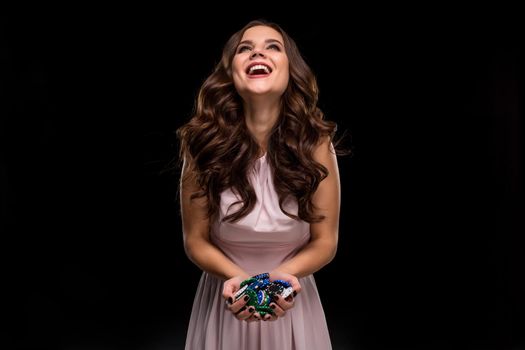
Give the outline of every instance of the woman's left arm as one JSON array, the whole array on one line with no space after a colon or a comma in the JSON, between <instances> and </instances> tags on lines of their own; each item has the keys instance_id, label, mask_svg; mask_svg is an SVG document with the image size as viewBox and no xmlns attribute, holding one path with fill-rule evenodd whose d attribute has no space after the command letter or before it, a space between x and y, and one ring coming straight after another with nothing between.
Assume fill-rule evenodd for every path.
<instances>
[{"instance_id":1,"label":"woman's left arm","mask_svg":"<svg viewBox=\"0 0 525 350\"><path fill-rule=\"evenodd\" d=\"M299 278L310 275L319 270L334 258L337 250L340 206L341 199L339 171L337 162L337 158L332 143L327 135L314 152L313 156L315 161L320 163L327 168L329 174L319 185L312 199L315 209L314 213L318 215L324 215L325 219L319 223L310 223L311 240L302 250L291 259L282 264L270 273L270 278L272 277L272 273L277 277L281 271Z\"/></svg>"}]
</instances>

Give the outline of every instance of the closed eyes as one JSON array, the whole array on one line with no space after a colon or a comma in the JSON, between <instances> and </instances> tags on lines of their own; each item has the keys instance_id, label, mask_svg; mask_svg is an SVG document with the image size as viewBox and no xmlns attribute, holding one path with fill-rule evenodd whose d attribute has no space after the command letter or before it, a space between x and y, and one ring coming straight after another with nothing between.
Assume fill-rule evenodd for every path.
<instances>
[{"instance_id":1,"label":"closed eyes","mask_svg":"<svg viewBox=\"0 0 525 350\"><path fill-rule=\"evenodd\" d=\"M250 50L251 48L251 47L244 45L245 46L240 46L237 51L239 53L243 52L247 50Z\"/></svg>"},{"instance_id":2,"label":"closed eyes","mask_svg":"<svg viewBox=\"0 0 525 350\"><path fill-rule=\"evenodd\" d=\"M242 45L238 47L237 53L241 53L252 49L252 47L247 45ZM267 46L266 49L269 49L281 52L281 48L276 44L271 44Z\"/></svg>"}]
</instances>

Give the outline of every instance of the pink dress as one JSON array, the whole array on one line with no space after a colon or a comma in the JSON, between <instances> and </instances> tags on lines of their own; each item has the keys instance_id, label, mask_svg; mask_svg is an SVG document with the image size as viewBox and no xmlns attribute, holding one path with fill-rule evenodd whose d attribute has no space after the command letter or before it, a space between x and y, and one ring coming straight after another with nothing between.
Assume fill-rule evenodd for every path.
<instances>
[{"instance_id":1,"label":"pink dress","mask_svg":"<svg viewBox=\"0 0 525 350\"><path fill-rule=\"evenodd\" d=\"M185 350L327 350L332 349L324 312L313 274L299 279L302 289L295 299L295 305L284 316L273 322L262 321L248 322L239 320L227 309L222 295L223 281L203 271L195 296L187 333ZM251 275L268 272L295 255L310 239L309 223L302 220L297 221L285 215L279 208L278 197L273 186L273 177L265 155L257 160L249 176L257 195L257 202L252 212L234 224L213 222L210 233L212 242L223 251L225 255ZM236 204L228 211L228 206L239 198L228 188L221 195L221 207L220 218L238 209L241 204ZM286 201L283 206L290 213L297 214L297 201Z\"/></svg>"}]
</instances>

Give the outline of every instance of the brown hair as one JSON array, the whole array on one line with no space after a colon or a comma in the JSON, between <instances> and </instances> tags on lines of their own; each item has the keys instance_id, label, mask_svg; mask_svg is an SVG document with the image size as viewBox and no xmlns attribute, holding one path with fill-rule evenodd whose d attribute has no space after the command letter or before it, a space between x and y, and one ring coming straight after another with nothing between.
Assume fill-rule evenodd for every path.
<instances>
[{"instance_id":1,"label":"brown hair","mask_svg":"<svg viewBox=\"0 0 525 350\"><path fill-rule=\"evenodd\" d=\"M282 211L291 218L312 222L322 221L325 216L314 216L312 198L321 181L329 174L327 168L312 159L312 153L323 137L328 136L333 140L338 125L334 122L325 120L322 111L317 107L318 97L318 89L315 77L311 70L302 57L293 39L278 25L264 20L250 21L244 28L231 36L224 47L221 60L216 66L213 72L205 81L199 91L193 116L187 123L176 130L176 135L180 139L179 168L185 158L194 173L201 191L191 194L191 200L197 197L208 196L208 218L215 218L220 208L220 193L229 187L240 196L241 200L233 204L244 203L239 210L224 217L223 221L236 221L245 216L252 210L256 202L256 196L253 186L248 182L247 172L254 164L260 151L258 144L246 127L241 100L233 84L232 71L232 62L238 45L245 31L249 28L261 25L273 28L282 35L289 62L290 79L282 98L280 116L270 132L266 158L274 174L274 185L279 198L279 205ZM298 216L286 212L282 206L288 196L295 197L298 205ZM335 150L337 154L347 154L351 152Z\"/></svg>"}]
</instances>

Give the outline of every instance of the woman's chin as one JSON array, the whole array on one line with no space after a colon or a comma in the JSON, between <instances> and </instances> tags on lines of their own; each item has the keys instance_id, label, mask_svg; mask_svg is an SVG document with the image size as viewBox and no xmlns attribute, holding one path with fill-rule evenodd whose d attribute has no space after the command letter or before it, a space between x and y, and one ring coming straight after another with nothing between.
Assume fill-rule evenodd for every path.
<instances>
[{"instance_id":1,"label":"woman's chin","mask_svg":"<svg viewBox=\"0 0 525 350\"><path fill-rule=\"evenodd\" d=\"M254 88L246 89L245 94L248 96L258 97L267 96L274 96L279 93L278 92L270 87L258 87Z\"/></svg>"},{"instance_id":2,"label":"woman's chin","mask_svg":"<svg viewBox=\"0 0 525 350\"><path fill-rule=\"evenodd\" d=\"M253 90L248 92L248 95L256 97L267 96L273 95L271 90Z\"/></svg>"}]
</instances>

